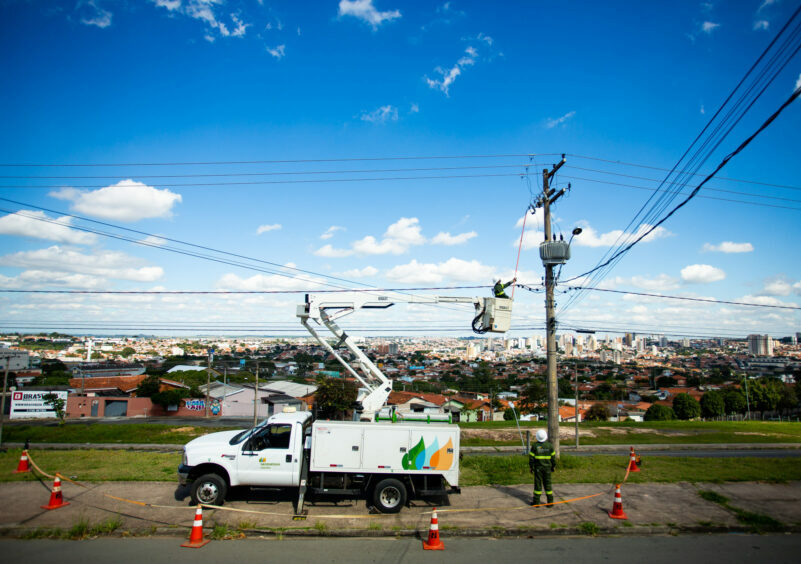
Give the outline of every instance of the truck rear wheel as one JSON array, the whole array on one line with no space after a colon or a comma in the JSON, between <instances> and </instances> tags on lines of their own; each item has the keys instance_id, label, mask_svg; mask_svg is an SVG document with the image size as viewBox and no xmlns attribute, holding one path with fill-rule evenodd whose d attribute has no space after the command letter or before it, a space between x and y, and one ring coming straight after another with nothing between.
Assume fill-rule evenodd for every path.
<instances>
[{"instance_id":1,"label":"truck rear wheel","mask_svg":"<svg viewBox=\"0 0 801 564\"><path fill-rule=\"evenodd\" d=\"M407 491L405 485L399 480L392 478L387 478L379 482L373 491L372 500L375 507L383 513L395 513L399 512L406 502L407 496Z\"/></svg>"},{"instance_id":2,"label":"truck rear wheel","mask_svg":"<svg viewBox=\"0 0 801 564\"><path fill-rule=\"evenodd\" d=\"M224 479L218 475L212 473L200 476L193 481L191 489L191 500L193 505L200 504L218 505L219 506L223 505L227 491L227 485Z\"/></svg>"}]
</instances>

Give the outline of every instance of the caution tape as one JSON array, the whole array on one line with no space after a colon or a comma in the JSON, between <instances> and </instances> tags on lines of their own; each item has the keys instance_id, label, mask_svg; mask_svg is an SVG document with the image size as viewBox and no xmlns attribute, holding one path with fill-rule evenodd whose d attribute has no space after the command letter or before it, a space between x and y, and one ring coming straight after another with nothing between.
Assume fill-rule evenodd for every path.
<instances>
[{"instance_id":1,"label":"caution tape","mask_svg":"<svg viewBox=\"0 0 801 564\"><path fill-rule=\"evenodd\" d=\"M609 492L601 492L593 494L549 503L530 505L478 508L450 509L436 509L437 513L459 513L505 511L519 510L572 503L601 496ZM194 509L194 506L181 506L154 504L103 493L102 496L118 501L144 507L167 509ZM292 514L243 509L200 503L202 507L214 510L263 515L280 516L293 516ZM394 516L390 514L379 514L356 515L330 514L315 515L314 519L371 519ZM32 467L41 474L52 479L58 478L83 488L90 487L59 473L50 474L42 470L36 463L28 450L28 458ZM630 460L626 467L626 471L620 485L626 483L631 471ZM418 515L428 515L435 511L421 511ZM611 489L615 488L614 484Z\"/></svg>"}]
</instances>

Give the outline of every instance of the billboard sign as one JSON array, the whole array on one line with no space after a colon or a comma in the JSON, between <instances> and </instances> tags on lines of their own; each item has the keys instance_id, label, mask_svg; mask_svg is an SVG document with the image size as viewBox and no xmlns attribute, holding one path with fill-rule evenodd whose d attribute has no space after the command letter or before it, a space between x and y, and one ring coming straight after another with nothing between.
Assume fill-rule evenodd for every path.
<instances>
[{"instance_id":1,"label":"billboard sign","mask_svg":"<svg viewBox=\"0 0 801 564\"><path fill-rule=\"evenodd\" d=\"M39 390L33 391L20 390L12 392L10 415L10 419L37 418L57 418L56 413L51 405L45 403L44 396L50 394L54 394L65 402L65 411L68 394L68 391L53 391Z\"/></svg>"}]
</instances>

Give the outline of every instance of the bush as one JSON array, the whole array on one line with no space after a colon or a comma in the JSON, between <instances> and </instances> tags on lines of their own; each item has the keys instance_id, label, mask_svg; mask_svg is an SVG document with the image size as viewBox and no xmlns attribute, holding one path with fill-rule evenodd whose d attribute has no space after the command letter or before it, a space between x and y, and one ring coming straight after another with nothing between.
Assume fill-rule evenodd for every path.
<instances>
[{"instance_id":1,"label":"bush","mask_svg":"<svg viewBox=\"0 0 801 564\"><path fill-rule=\"evenodd\" d=\"M742 390L735 388L730 388L724 393L725 413L745 413L747 406L746 397Z\"/></svg>"},{"instance_id":2,"label":"bush","mask_svg":"<svg viewBox=\"0 0 801 564\"><path fill-rule=\"evenodd\" d=\"M676 416L672 408L670 407L658 404L653 404L646 412L644 416L644 421L664 421L675 420Z\"/></svg>"},{"instance_id":3,"label":"bush","mask_svg":"<svg viewBox=\"0 0 801 564\"><path fill-rule=\"evenodd\" d=\"M683 420L698 418L701 413L701 407L698 401L688 394L684 393L675 395L673 402L673 410L677 418Z\"/></svg>"},{"instance_id":4,"label":"bush","mask_svg":"<svg viewBox=\"0 0 801 564\"><path fill-rule=\"evenodd\" d=\"M176 389L172 389L156 393L151 397L151 401L155 404L160 406L166 409L167 407L175 405L180 405L181 400L184 398L184 394L182 390Z\"/></svg>"},{"instance_id":5,"label":"bush","mask_svg":"<svg viewBox=\"0 0 801 564\"><path fill-rule=\"evenodd\" d=\"M705 393L700 402L702 416L708 418L721 416L725 414L725 402L723 394L717 391L712 390Z\"/></svg>"}]
</instances>

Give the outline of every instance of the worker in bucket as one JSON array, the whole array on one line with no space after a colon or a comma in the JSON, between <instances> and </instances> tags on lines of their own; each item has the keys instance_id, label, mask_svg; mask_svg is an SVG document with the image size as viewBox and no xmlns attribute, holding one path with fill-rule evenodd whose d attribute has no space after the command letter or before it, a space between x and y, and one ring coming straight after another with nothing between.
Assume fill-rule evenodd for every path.
<instances>
[{"instance_id":1,"label":"worker in bucket","mask_svg":"<svg viewBox=\"0 0 801 564\"><path fill-rule=\"evenodd\" d=\"M530 472L534 474L534 490L531 505L540 505L540 498L544 488L547 499L547 507L552 507L554 501L552 487L551 474L556 468L555 452L552 445L548 440L547 432L540 428L536 433L536 442L531 448L529 455L529 460Z\"/></svg>"},{"instance_id":2,"label":"worker in bucket","mask_svg":"<svg viewBox=\"0 0 801 564\"><path fill-rule=\"evenodd\" d=\"M500 298L509 299L504 290L509 286L516 282L516 278L513 278L511 281L505 284L502 283L501 279L497 279L494 286L493 291L495 298Z\"/></svg>"}]
</instances>

